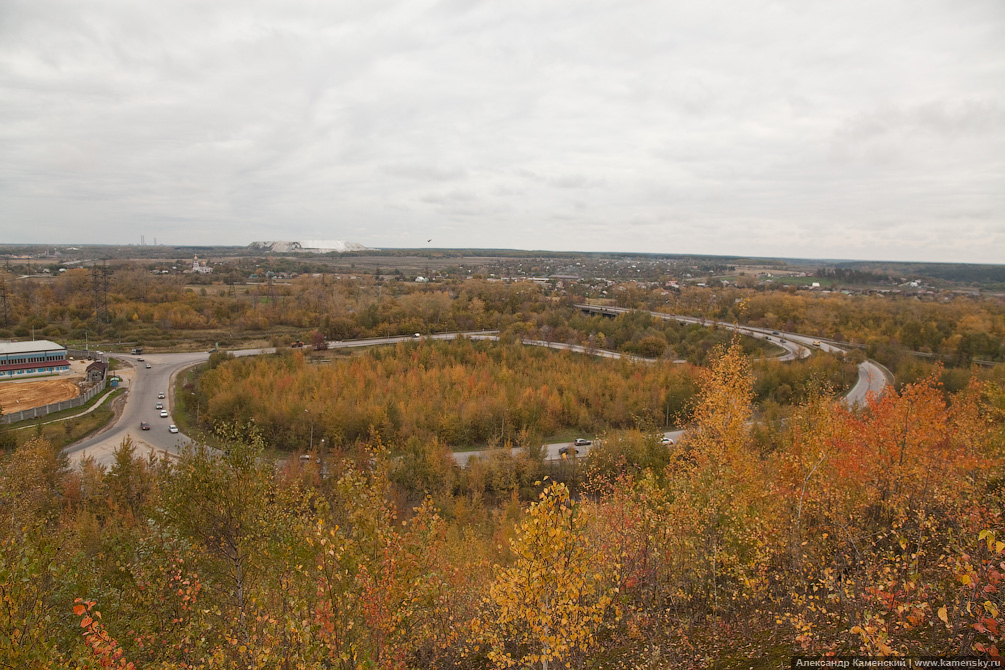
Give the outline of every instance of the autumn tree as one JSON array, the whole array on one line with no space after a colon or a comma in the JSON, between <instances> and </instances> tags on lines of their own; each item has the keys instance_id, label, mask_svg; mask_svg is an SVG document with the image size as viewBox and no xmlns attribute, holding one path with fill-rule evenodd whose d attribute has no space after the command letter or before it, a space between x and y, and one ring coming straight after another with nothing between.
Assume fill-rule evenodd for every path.
<instances>
[{"instance_id":1,"label":"autumn tree","mask_svg":"<svg viewBox=\"0 0 1005 670\"><path fill-rule=\"evenodd\" d=\"M586 520L564 484L553 484L543 491L538 502L531 505L525 521L520 524L510 548L516 560L511 566L499 569L489 591L482 613L474 624L476 648L485 645L489 660L497 667L536 664L547 670L551 664L566 661L586 652L596 643L597 632L603 624L612 605L612 590L604 571L612 566L598 566L584 533Z\"/></svg>"},{"instance_id":2,"label":"autumn tree","mask_svg":"<svg viewBox=\"0 0 1005 670\"><path fill-rule=\"evenodd\" d=\"M704 371L701 387L688 432L678 444L668 470L668 483L673 499L669 522L694 541L699 560L692 560L690 574L683 574L682 590L692 598L691 606L706 608L712 613L720 613L724 604L740 597L756 598L764 584L766 560L772 544L773 509L759 461L750 444L751 406L753 380L749 362L738 345L732 345L717 356L710 368Z\"/></svg>"},{"instance_id":3,"label":"autumn tree","mask_svg":"<svg viewBox=\"0 0 1005 670\"><path fill-rule=\"evenodd\" d=\"M33 439L10 454L0 456L0 668L47 667L57 657L58 634L54 633L53 626L57 618L61 539L58 500L66 470L65 458L58 457L48 443L40 439Z\"/></svg>"}]
</instances>

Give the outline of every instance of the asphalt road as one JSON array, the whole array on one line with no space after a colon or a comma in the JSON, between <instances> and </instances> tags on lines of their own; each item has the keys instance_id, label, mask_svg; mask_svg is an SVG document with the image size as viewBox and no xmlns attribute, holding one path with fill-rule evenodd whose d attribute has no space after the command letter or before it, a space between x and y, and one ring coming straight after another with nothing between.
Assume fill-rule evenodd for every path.
<instances>
[{"instance_id":1,"label":"asphalt road","mask_svg":"<svg viewBox=\"0 0 1005 670\"><path fill-rule=\"evenodd\" d=\"M171 386L177 373L186 368L208 360L209 352L196 353L135 355L117 354L116 358L135 368L134 377L127 390L124 410L118 420L110 427L97 435L66 447L64 451L74 463L86 455L92 456L98 463L108 466L113 462L113 452L126 436L130 436L141 455L151 451L175 455L189 438L181 433L168 433L168 426L173 423ZM461 333L445 333L421 336L401 336L332 342L327 343L330 350L387 345L424 339L451 340L461 336L477 339L496 340L498 331L477 331ZM783 342L769 330L740 326L739 332L756 337L771 337L773 342L788 351L780 360L790 360L809 356L813 338L789 333L782 334L787 341ZM881 392L887 379L880 368L867 361L859 366L859 381L845 399L850 404L862 403L868 391ZM561 343L525 340L525 344L593 354L613 358L621 358L623 354ZM690 323L710 324L715 322L685 316L654 313L655 316ZM275 352L274 348L230 351L235 356L257 355ZM572 443L555 443L546 445L547 458L559 458L559 449ZM472 455L483 455L481 451L455 452L455 459L463 465ZM163 403L170 415L162 419L154 406L159 402ZM843 351L837 347L822 342L818 347L824 350ZM596 311L620 312L631 311L622 308L596 308ZM676 441L684 431L673 431L665 434ZM140 422L148 422L152 428L148 431L140 430ZM733 324L716 322L721 327L737 329ZM590 448L583 448L579 455L587 454ZM165 399L157 399L158 393L164 393Z\"/></svg>"},{"instance_id":2,"label":"asphalt road","mask_svg":"<svg viewBox=\"0 0 1005 670\"><path fill-rule=\"evenodd\" d=\"M785 354L779 357L778 360L792 360L809 357L811 352L807 345L811 342L813 338L803 337L797 338L788 333L784 333L770 329L736 325L731 323L681 315L668 314L659 312L649 312L652 316L666 320L674 320L684 324L694 323L706 326L712 325L741 333L752 337L765 339L786 350ZM576 305L577 308L600 314L621 314L636 311L628 308L610 307L586 305Z\"/></svg>"},{"instance_id":3,"label":"asphalt road","mask_svg":"<svg viewBox=\"0 0 1005 670\"><path fill-rule=\"evenodd\" d=\"M787 353L778 360L791 360L808 357L812 348L835 353L845 353L845 349L827 342L822 342L811 336L729 323L686 316L654 312L650 312L653 316L669 320L676 320L682 323L699 323L703 325L712 325L738 331L742 334L762 338L769 338L773 343L786 349ZM867 360L859 365L859 377L856 384L845 397L845 402L852 406L864 403L868 393L881 394L888 381L887 376L883 369L873 362ZM621 313L633 311L625 308L577 305L578 308L598 313Z\"/></svg>"},{"instance_id":4,"label":"asphalt road","mask_svg":"<svg viewBox=\"0 0 1005 670\"><path fill-rule=\"evenodd\" d=\"M546 460L557 460L561 458L560 450L564 447L574 447L576 451L576 457L585 457L596 443L600 442L595 438L586 438L591 440L591 445L578 447L575 447L572 442L567 442L553 443L544 445ZM453 455L455 461L463 467L467 465L469 459L475 456L483 457L489 454L491 450L474 450L463 452L454 452ZM686 432L682 430L664 432L663 435L670 438L675 442ZM522 451L522 446L511 450L514 455Z\"/></svg>"},{"instance_id":5,"label":"asphalt road","mask_svg":"<svg viewBox=\"0 0 1005 670\"><path fill-rule=\"evenodd\" d=\"M687 316L650 312L654 316L683 323L698 323L702 325L714 325L732 330L753 337L766 338L788 352L777 360L793 360L810 356L812 348L837 353L845 353L844 349L808 336L762 328L745 326ZM882 369L871 361L865 361L858 366L859 377L856 384L844 397L844 402L852 406L864 403L869 393L880 394L888 381ZM576 305L580 308L597 313L617 314L633 311L625 308ZM485 456L488 452L484 450L453 453L455 460L464 467L472 456ZM544 445L547 459L560 459L559 449L573 443L564 442ZM533 342L537 344L578 351L587 351L584 347ZM681 430L663 433L676 442L686 432ZM576 456L585 456L591 447L583 447ZM520 452L519 447L512 452Z\"/></svg>"},{"instance_id":6,"label":"asphalt road","mask_svg":"<svg viewBox=\"0 0 1005 670\"><path fill-rule=\"evenodd\" d=\"M116 422L101 433L66 447L64 451L75 464L85 456L92 456L97 463L108 466L114 461L113 453L125 437L131 437L139 454L144 456L151 451L175 455L190 438L182 433L168 433L168 426L174 423L171 388L175 375L186 368L208 360L209 352L194 353L130 355L116 353L115 358L134 368L134 377L127 387L124 410ZM403 336L327 343L330 349L338 349L384 345L413 341L415 337ZM463 335L475 338L493 338L498 331L479 331L470 333L447 333L428 336L432 339L449 340ZM274 348L229 351L234 356L260 355L275 352ZM162 402L170 415L162 419L155 407L158 402ZM140 429L140 422L147 422L152 427L147 432ZM157 397L159 393L164 393L164 400ZM144 367L149 362L150 369Z\"/></svg>"}]
</instances>

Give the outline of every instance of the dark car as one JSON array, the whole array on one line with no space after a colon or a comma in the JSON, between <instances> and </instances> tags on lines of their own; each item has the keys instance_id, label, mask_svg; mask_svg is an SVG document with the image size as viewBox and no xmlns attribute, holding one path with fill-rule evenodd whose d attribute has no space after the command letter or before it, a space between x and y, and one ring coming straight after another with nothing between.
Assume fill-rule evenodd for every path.
<instances>
[{"instance_id":1,"label":"dark car","mask_svg":"<svg viewBox=\"0 0 1005 670\"><path fill-rule=\"evenodd\" d=\"M150 424L146 422L141 422L140 425L140 429L146 431L146 430L150 430Z\"/></svg>"},{"instance_id":2,"label":"dark car","mask_svg":"<svg viewBox=\"0 0 1005 670\"><path fill-rule=\"evenodd\" d=\"M559 455L564 456L574 456L578 453L577 449L573 446L568 445L560 448L559 451Z\"/></svg>"}]
</instances>

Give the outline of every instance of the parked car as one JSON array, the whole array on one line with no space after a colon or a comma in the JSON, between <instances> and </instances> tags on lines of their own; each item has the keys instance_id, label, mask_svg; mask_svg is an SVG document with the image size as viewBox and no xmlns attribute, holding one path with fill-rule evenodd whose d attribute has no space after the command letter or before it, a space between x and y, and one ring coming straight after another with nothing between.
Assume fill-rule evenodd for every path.
<instances>
[{"instance_id":1,"label":"parked car","mask_svg":"<svg viewBox=\"0 0 1005 670\"><path fill-rule=\"evenodd\" d=\"M559 448L559 455L566 456L575 456L578 454L578 450L574 446L569 445Z\"/></svg>"},{"instance_id":2,"label":"parked car","mask_svg":"<svg viewBox=\"0 0 1005 670\"><path fill-rule=\"evenodd\" d=\"M140 425L140 429L145 431L150 430L150 424L146 422L141 421Z\"/></svg>"},{"instance_id":3,"label":"parked car","mask_svg":"<svg viewBox=\"0 0 1005 670\"><path fill-rule=\"evenodd\" d=\"M174 424L170 424L168 428L169 433L177 433L179 432L178 428Z\"/></svg>"},{"instance_id":4,"label":"parked car","mask_svg":"<svg viewBox=\"0 0 1005 670\"><path fill-rule=\"evenodd\" d=\"M167 418L169 415L167 411L165 410L161 410L160 413L160 417L163 418Z\"/></svg>"},{"instance_id":5,"label":"parked car","mask_svg":"<svg viewBox=\"0 0 1005 670\"><path fill-rule=\"evenodd\" d=\"M164 409L163 403L158 402L155 406L155 409L160 410Z\"/></svg>"},{"instance_id":6,"label":"parked car","mask_svg":"<svg viewBox=\"0 0 1005 670\"><path fill-rule=\"evenodd\" d=\"M576 446L588 446L592 444L591 441L583 438L577 438L574 442L575 447Z\"/></svg>"}]
</instances>

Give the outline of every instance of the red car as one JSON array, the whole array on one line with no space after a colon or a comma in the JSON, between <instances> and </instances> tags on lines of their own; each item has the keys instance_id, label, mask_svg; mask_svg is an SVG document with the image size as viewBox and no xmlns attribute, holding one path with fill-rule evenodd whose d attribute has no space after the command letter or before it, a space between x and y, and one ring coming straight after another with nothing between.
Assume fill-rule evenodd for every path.
<instances>
[{"instance_id":1,"label":"red car","mask_svg":"<svg viewBox=\"0 0 1005 670\"><path fill-rule=\"evenodd\" d=\"M140 425L140 429L143 430L150 430L150 426L151 425L146 422L141 422Z\"/></svg>"}]
</instances>

